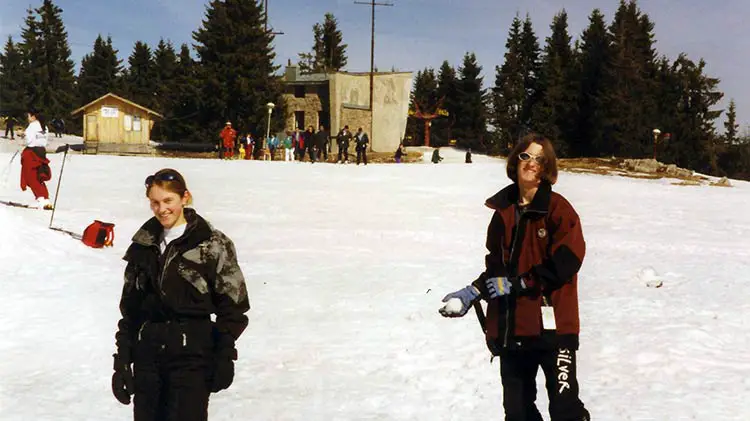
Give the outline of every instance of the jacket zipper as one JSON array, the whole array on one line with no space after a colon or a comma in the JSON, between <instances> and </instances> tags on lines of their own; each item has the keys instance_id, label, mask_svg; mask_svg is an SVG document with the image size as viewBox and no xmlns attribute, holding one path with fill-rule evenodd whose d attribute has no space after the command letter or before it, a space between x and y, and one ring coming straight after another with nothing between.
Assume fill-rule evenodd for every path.
<instances>
[{"instance_id":1,"label":"jacket zipper","mask_svg":"<svg viewBox=\"0 0 750 421\"><path fill-rule=\"evenodd\" d=\"M511 246L509 260L507 267L511 262L512 264L513 254L518 242L520 230L520 226L522 221L525 214L525 210L523 210L518 212L518 221L516 221L516 231ZM508 296L506 293L505 297L506 303L506 309L505 314L506 320L505 327L504 344L504 348L507 348L509 334L510 316L509 312L510 305L510 301Z\"/></svg>"}]
</instances>

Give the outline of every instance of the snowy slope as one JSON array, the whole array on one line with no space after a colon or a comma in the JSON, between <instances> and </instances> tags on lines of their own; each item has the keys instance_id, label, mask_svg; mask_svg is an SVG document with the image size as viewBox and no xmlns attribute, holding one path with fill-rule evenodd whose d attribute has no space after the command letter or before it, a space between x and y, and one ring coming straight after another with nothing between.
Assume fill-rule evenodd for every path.
<instances>
[{"instance_id":1,"label":"snowy slope","mask_svg":"<svg viewBox=\"0 0 750 421\"><path fill-rule=\"evenodd\" d=\"M146 176L163 167L174 167L185 174L198 211L235 241L251 298L250 325L238 343L240 358L233 387L211 397L210 420L433 420L500 419L502 411L498 361L491 364L474 315L451 321L437 314L443 294L465 286L483 269L485 231L491 215L483 200L507 184L502 160L473 164L344 166L277 162L197 160L74 155L66 162L54 225L78 233L95 218L117 224L114 248L94 251L62 233L47 230L50 213L0 206L0 289L0 420L129 420L132 408L120 405L110 394L111 358L124 263L121 258L133 233L150 214L142 183ZM672 186L668 180L641 180L563 173L556 188L572 202L582 217L588 252L580 277L582 331L579 370L583 399L596 421L649 420L743 420L750 391L750 325L744 319L750 312L750 247L750 223L744 215L750 200L750 184L737 182L735 188ZM31 202L31 194L19 192L17 160L1 178L0 199ZM665 284L662 288L648 288L638 272L651 267ZM51 192L55 190L62 154L53 154ZM11 154L0 152L0 170L4 170ZM539 407L546 410L546 397L540 388Z\"/></svg>"}]
</instances>

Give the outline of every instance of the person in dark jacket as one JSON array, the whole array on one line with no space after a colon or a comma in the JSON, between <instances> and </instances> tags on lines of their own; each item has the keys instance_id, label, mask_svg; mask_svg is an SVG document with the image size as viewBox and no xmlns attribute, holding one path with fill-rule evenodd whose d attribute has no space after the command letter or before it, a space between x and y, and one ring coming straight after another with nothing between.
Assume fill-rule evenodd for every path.
<instances>
[{"instance_id":1,"label":"person in dark jacket","mask_svg":"<svg viewBox=\"0 0 750 421\"><path fill-rule=\"evenodd\" d=\"M323 125L321 125L318 130L315 134L315 143L323 158L322 157L323 162L328 160L328 155L330 147L330 139L328 133ZM320 156L317 157L320 158Z\"/></svg>"},{"instance_id":2,"label":"person in dark jacket","mask_svg":"<svg viewBox=\"0 0 750 421\"><path fill-rule=\"evenodd\" d=\"M357 155L357 165L359 165L362 160L366 166L367 164L367 150L369 143L369 138L367 134L363 130L360 126L355 136L356 142L355 146Z\"/></svg>"},{"instance_id":3,"label":"person in dark jacket","mask_svg":"<svg viewBox=\"0 0 750 421\"><path fill-rule=\"evenodd\" d=\"M465 163L472 163L472 155L471 148L468 148L466 153L465 156Z\"/></svg>"},{"instance_id":4,"label":"person in dark jacket","mask_svg":"<svg viewBox=\"0 0 750 421\"><path fill-rule=\"evenodd\" d=\"M580 399L576 368L579 328L577 276L585 255L585 245L580 219L570 203L563 196L550 189L557 179L556 157L550 140L532 133L524 138L508 156L507 175L514 182L487 200L485 204L494 212L488 228L486 246L489 252L485 259L487 269L470 285L446 296L443 301L448 303L439 310L444 317L462 317L481 298L488 302L486 320L483 325L489 350L500 358L504 410L506 421L543 420L536 406L536 375L540 366L545 375L551 421L589 421L590 416Z\"/></svg>"},{"instance_id":5,"label":"person in dark jacket","mask_svg":"<svg viewBox=\"0 0 750 421\"><path fill-rule=\"evenodd\" d=\"M316 159L316 146L314 130L314 126L309 126L303 134L305 146L308 152L308 155L311 163L315 163Z\"/></svg>"},{"instance_id":6,"label":"person in dark jacket","mask_svg":"<svg viewBox=\"0 0 750 421\"><path fill-rule=\"evenodd\" d=\"M431 160L431 162L436 164L442 161L444 158L439 155L439 148L435 148L432 155Z\"/></svg>"},{"instance_id":7,"label":"person in dark jacket","mask_svg":"<svg viewBox=\"0 0 750 421\"><path fill-rule=\"evenodd\" d=\"M403 157L407 155L406 150L402 142L400 144L395 153L394 154L394 158L396 163L401 163Z\"/></svg>"},{"instance_id":8,"label":"person in dark jacket","mask_svg":"<svg viewBox=\"0 0 750 421\"><path fill-rule=\"evenodd\" d=\"M238 359L235 343L247 326L249 305L246 286L232 241L189 207L192 197L181 174L172 169L164 169L146 178L146 193L154 216L136 232L124 257L127 262L120 306L122 317L118 324L112 381L112 391L117 400L128 405L133 395L135 421L179 420L184 421L207 421L209 394L228 388L234 380L234 361Z\"/></svg>"},{"instance_id":9,"label":"person in dark jacket","mask_svg":"<svg viewBox=\"0 0 750 421\"><path fill-rule=\"evenodd\" d=\"M348 125L345 125L343 129L339 132L337 136L338 154L338 163L348 163L348 152L349 144L351 140L352 136L350 131Z\"/></svg>"},{"instance_id":10,"label":"person in dark jacket","mask_svg":"<svg viewBox=\"0 0 750 421\"><path fill-rule=\"evenodd\" d=\"M14 117L10 115L6 117L6 125L4 137L7 138L10 133L10 139L14 141L14 133L15 119Z\"/></svg>"}]
</instances>

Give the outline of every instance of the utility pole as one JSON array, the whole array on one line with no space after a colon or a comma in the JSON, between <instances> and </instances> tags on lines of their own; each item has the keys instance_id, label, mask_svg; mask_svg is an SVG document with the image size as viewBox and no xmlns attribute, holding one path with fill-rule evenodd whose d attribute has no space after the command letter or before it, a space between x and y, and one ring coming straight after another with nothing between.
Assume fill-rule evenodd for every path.
<instances>
[{"instance_id":1,"label":"utility pole","mask_svg":"<svg viewBox=\"0 0 750 421\"><path fill-rule=\"evenodd\" d=\"M269 33L268 26L269 19L268 16L268 0L264 0L264 16L265 14L264 23L264 29L266 33ZM270 32L271 35L282 35L285 33L281 32Z\"/></svg>"},{"instance_id":2,"label":"utility pole","mask_svg":"<svg viewBox=\"0 0 750 421\"><path fill-rule=\"evenodd\" d=\"M370 78L370 85L369 108L371 114L369 135L370 139L370 150L372 151L373 140L374 135L373 131L374 123L373 95L374 91L374 60L375 38L375 6L393 6L393 3L379 3L374 0L370 0L369 2L354 1L355 4L371 6L371 55Z\"/></svg>"}]
</instances>

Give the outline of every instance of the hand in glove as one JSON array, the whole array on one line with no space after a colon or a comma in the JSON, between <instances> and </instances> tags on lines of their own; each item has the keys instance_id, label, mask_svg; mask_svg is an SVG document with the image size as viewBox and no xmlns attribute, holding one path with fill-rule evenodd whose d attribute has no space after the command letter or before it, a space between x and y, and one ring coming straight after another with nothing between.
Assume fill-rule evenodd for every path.
<instances>
[{"instance_id":1,"label":"hand in glove","mask_svg":"<svg viewBox=\"0 0 750 421\"><path fill-rule=\"evenodd\" d=\"M114 354L114 372L112 376L112 390L113 394L118 401L127 406L131 401L131 396L134 392L134 379L130 363L125 360L117 354Z\"/></svg>"},{"instance_id":2,"label":"hand in glove","mask_svg":"<svg viewBox=\"0 0 750 421\"><path fill-rule=\"evenodd\" d=\"M497 298L506 295L510 293L512 287L512 283L510 279L506 277L491 277L493 278L488 278L485 282L490 298L491 299ZM521 289L526 289L526 284L523 278L518 278L518 283Z\"/></svg>"},{"instance_id":3,"label":"hand in glove","mask_svg":"<svg viewBox=\"0 0 750 421\"><path fill-rule=\"evenodd\" d=\"M465 315L476 300L480 297L480 293L474 286L470 285L462 289L446 295L441 302L448 303L438 310L440 314L445 317L461 317Z\"/></svg>"},{"instance_id":4,"label":"hand in glove","mask_svg":"<svg viewBox=\"0 0 750 421\"><path fill-rule=\"evenodd\" d=\"M237 352L235 347L234 338L227 334L220 334L216 333L216 345L215 349L213 373L210 386L213 393L217 392L221 390L226 389L232 384L234 376L234 363L237 359Z\"/></svg>"}]
</instances>

